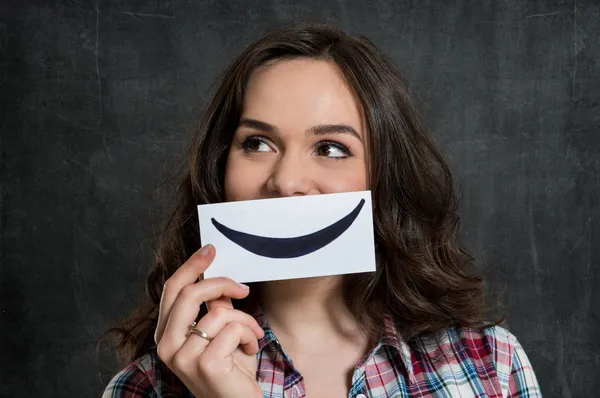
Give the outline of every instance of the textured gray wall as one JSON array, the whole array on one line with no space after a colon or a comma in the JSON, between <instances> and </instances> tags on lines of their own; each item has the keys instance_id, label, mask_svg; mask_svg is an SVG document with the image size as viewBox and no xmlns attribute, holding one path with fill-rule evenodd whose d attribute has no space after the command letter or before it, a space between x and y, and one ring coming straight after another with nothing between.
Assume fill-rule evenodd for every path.
<instances>
[{"instance_id":1,"label":"textured gray wall","mask_svg":"<svg viewBox=\"0 0 600 398\"><path fill-rule=\"evenodd\" d=\"M367 35L390 54L422 99L437 139L455 171L462 193L463 237L485 267L491 284L505 290L509 325L529 354L546 397L589 397L600 389L600 279L599 166L600 152L600 82L597 63L600 56L600 6L597 1L360 1L260 1L60 1L56 2L4 0L0 6L1 72L0 245L0 396L70 397L98 395L117 369L108 356L100 365L94 359L94 348L100 335L112 321L126 314L140 298L152 257L146 237L170 192L160 184L174 169L188 138L187 130L213 79L244 46L273 24L298 17L331 20L349 31Z\"/></svg>"}]
</instances>

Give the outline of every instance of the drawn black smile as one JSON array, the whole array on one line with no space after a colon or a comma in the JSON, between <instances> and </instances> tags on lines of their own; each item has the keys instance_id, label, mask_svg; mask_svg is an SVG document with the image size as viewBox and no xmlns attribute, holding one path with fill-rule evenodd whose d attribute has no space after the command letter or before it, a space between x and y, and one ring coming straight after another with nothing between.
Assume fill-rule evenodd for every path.
<instances>
[{"instance_id":1,"label":"drawn black smile","mask_svg":"<svg viewBox=\"0 0 600 398\"><path fill-rule=\"evenodd\" d=\"M350 213L334 223L320 230L313 233L301 236L288 238L279 238L258 236L234 230L220 223L213 218L210 220L217 230L234 243L255 254L266 257L279 259L294 258L306 255L316 251L324 247L332 242L340 236L350 227L357 217L365 203L365 199L361 199L359 203Z\"/></svg>"}]
</instances>

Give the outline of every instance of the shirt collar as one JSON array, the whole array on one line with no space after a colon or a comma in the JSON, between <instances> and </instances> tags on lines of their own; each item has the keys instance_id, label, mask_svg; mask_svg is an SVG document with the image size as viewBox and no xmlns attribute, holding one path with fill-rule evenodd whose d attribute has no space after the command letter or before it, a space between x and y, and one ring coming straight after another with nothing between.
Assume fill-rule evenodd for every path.
<instances>
[{"instance_id":1,"label":"shirt collar","mask_svg":"<svg viewBox=\"0 0 600 398\"><path fill-rule=\"evenodd\" d=\"M265 335L259 341L259 352L263 350L267 346L272 343L279 345L279 343L271 328L269 327L268 323L261 306L257 304L251 314L254 317L265 333Z\"/></svg>"},{"instance_id":2,"label":"shirt collar","mask_svg":"<svg viewBox=\"0 0 600 398\"><path fill-rule=\"evenodd\" d=\"M409 384L415 384L417 383L412 360L411 349L407 342L403 339L394 324L392 317L388 315L384 319L384 332L380 340L378 345L390 347L391 349L395 350L396 354L401 358L407 373Z\"/></svg>"},{"instance_id":3,"label":"shirt collar","mask_svg":"<svg viewBox=\"0 0 600 398\"><path fill-rule=\"evenodd\" d=\"M371 351L360 363L361 365L379 353L379 351L385 347L392 350L402 361L408 377L409 384L413 384L417 383L412 360L410 347L400 334L395 326L392 317L387 315L384 319L384 328L383 333L377 344ZM272 344L276 346L282 353L285 361L291 364L291 360L281 346L273 331L269 326L265 315L261 306L257 304L254 308L252 314L265 333L264 337L259 340L259 353L266 347Z\"/></svg>"}]
</instances>

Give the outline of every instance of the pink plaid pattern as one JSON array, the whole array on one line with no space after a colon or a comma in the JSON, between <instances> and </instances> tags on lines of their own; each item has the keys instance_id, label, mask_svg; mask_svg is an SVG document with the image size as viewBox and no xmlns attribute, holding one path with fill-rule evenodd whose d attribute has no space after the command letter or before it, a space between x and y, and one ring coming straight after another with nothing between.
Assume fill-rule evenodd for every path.
<instances>
[{"instance_id":1,"label":"pink plaid pattern","mask_svg":"<svg viewBox=\"0 0 600 398\"><path fill-rule=\"evenodd\" d=\"M356 365L349 396L386 398L401 397L541 397L541 393L534 373L527 357L515 336L502 327L494 327L481 331L469 328L450 328L431 335L418 337L407 343L400 337L390 318L386 318L384 334L372 351ZM254 315L265 331L265 336L259 343L260 351L258 355L259 363L257 378L265 397L299 398L307 396L302 377L268 325L265 317L259 309Z\"/></svg>"},{"instance_id":2,"label":"pink plaid pattern","mask_svg":"<svg viewBox=\"0 0 600 398\"><path fill-rule=\"evenodd\" d=\"M449 328L430 335L417 337L406 343L400 336L389 318L385 322L383 336L369 354L356 365L349 394L349 398L452 397L479 397L526 398L542 396L535 374L525 353L514 335L503 327L493 327L481 331L469 328ZM170 396L193 398L192 394L153 352L133 362L114 377L104 391L103 398L157 397ZM254 315L265 331L265 336L259 343L257 379L265 398L302 398L307 396L303 378L269 327L264 316L259 309Z\"/></svg>"}]
</instances>

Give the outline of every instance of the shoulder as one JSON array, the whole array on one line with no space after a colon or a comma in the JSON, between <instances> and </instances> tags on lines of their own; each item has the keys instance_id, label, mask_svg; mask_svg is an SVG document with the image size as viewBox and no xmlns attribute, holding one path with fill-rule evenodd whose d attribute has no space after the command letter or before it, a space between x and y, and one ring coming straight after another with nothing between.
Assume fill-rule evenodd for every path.
<instances>
[{"instance_id":1,"label":"shoulder","mask_svg":"<svg viewBox=\"0 0 600 398\"><path fill-rule=\"evenodd\" d=\"M486 358L480 363L489 363L491 368L495 370L501 389L506 395L514 398L523 397L531 398L543 396L535 373L528 357L518 339L509 331L502 327L496 326L479 331L469 329L463 330L462 334L466 337L464 341L482 342L478 344L468 345L470 352L477 352L483 345ZM476 358L477 354L472 356Z\"/></svg>"},{"instance_id":2,"label":"shoulder","mask_svg":"<svg viewBox=\"0 0 600 398\"><path fill-rule=\"evenodd\" d=\"M450 351L462 360L470 360L472 361L493 364L495 370L503 375L508 375L510 371L513 355L516 348L519 344L516 337L509 331L505 328L500 326L494 326L483 329L477 329L466 327L459 327L449 328L438 332L436 339L440 344L443 351Z\"/></svg>"},{"instance_id":3,"label":"shoulder","mask_svg":"<svg viewBox=\"0 0 600 398\"><path fill-rule=\"evenodd\" d=\"M495 326L482 329L478 329L466 327L452 327L441 330L435 333L423 335L417 338L420 349L419 351L426 351L429 356L447 354L448 350L454 351L458 350L463 351L467 355L476 359L493 354L495 361L504 361L504 357L508 354L508 358L515 347L519 344L515 336L505 328L500 326Z\"/></svg>"},{"instance_id":4,"label":"shoulder","mask_svg":"<svg viewBox=\"0 0 600 398\"><path fill-rule=\"evenodd\" d=\"M521 348L516 337L504 327L496 326L479 330L466 327L456 327L444 329L432 334L419 337L417 341L417 350L421 358L425 357L434 364L436 368L449 370L453 373L460 370L469 373L468 378L475 377L491 383L503 391L508 389L511 374L516 350Z\"/></svg>"},{"instance_id":5,"label":"shoulder","mask_svg":"<svg viewBox=\"0 0 600 398\"><path fill-rule=\"evenodd\" d=\"M132 398L172 396L191 397L193 396L185 386L158 357L154 352L143 356L132 362L113 377L107 386L101 398Z\"/></svg>"},{"instance_id":6,"label":"shoulder","mask_svg":"<svg viewBox=\"0 0 600 398\"><path fill-rule=\"evenodd\" d=\"M517 338L506 328L499 326L495 326L482 329L476 329L465 327L454 328L448 329L447 333L452 336L453 340L460 342L475 358L488 355L493 355L493 361L498 363L509 364L515 348L518 344Z\"/></svg>"},{"instance_id":7,"label":"shoulder","mask_svg":"<svg viewBox=\"0 0 600 398\"><path fill-rule=\"evenodd\" d=\"M156 384L153 376L156 372L156 368L160 366L151 354L147 354L129 364L112 378L104 392L102 398L148 397L158 397L155 386Z\"/></svg>"}]
</instances>

